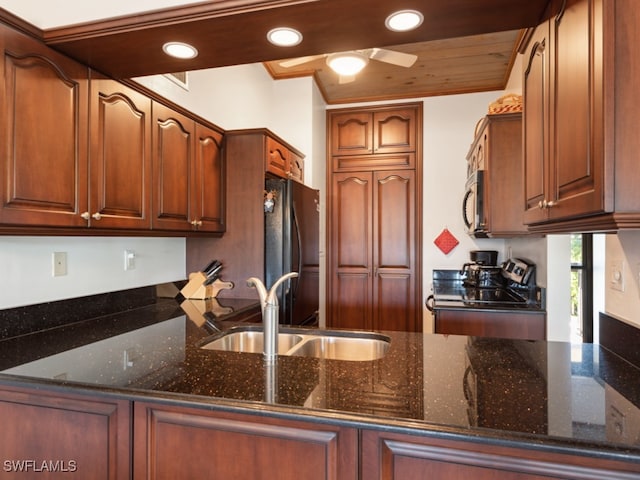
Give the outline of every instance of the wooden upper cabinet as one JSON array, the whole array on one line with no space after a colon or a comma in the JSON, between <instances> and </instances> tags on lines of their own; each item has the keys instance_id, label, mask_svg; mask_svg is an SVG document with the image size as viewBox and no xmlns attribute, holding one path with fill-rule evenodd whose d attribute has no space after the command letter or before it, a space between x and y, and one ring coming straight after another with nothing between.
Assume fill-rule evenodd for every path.
<instances>
[{"instance_id":1,"label":"wooden upper cabinet","mask_svg":"<svg viewBox=\"0 0 640 480\"><path fill-rule=\"evenodd\" d=\"M602 27L601 0L568 0L562 11L549 21L549 27L541 27L530 49L528 68L525 72L525 101L527 106L532 105L534 110L548 110L547 123L541 126L536 111L524 118L538 124L530 129L532 145L528 146L526 214L526 223L572 218L604 212L606 207L603 195L604 184L602 67L595 68L594 61L602 63ZM542 30L546 33L548 28L549 45L542 45ZM544 149L545 135L548 140L548 151ZM544 87L548 81L548 96ZM543 78L547 71L550 79Z\"/></svg>"},{"instance_id":2,"label":"wooden upper cabinet","mask_svg":"<svg viewBox=\"0 0 640 480\"><path fill-rule=\"evenodd\" d=\"M368 111L345 109L338 112L329 112L329 126L332 139L331 143L332 171L394 170L400 168L414 169L416 165L416 152L421 122L418 116L418 109L414 104L380 108L375 111Z\"/></svg>"},{"instance_id":3,"label":"wooden upper cabinet","mask_svg":"<svg viewBox=\"0 0 640 480\"><path fill-rule=\"evenodd\" d=\"M299 153L294 151L289 147L268 135L265 138L265 171L282 178L290 178L302 183L304 182L304 173L303 156Z\"/></svg>"},{"instance_id":4,"label":"wooden upper cabinet","mask_svg":"<svg viewBox=\"0 0 640 480\"><path fill-rule=\"evenodd\" d=\"M523 102L525 107L523 114L523 124L524 212L525 223L539 222L546 218L546 210L539 208L547 194L547 183L549 164L549 138L550 132L549 101L550 31L548 22L537 27L530 40L525 56L526 64L523 79Z\"/></svg>"},{"instance_id":5,"label":"wooden upper cabinet","mask_svg":"<svg viewBox=\"0 0 640 480\"><path fill-rule=\"evenodd\" d=\"M115 81L107 79L92 79L91 86L90 117L91 132L90 139L90 200L89 221L91 226L103 228L118 228L147 229L151 227L150 203L152 187L151 150L151 99Z\"/></svg>"},{"instance_id":6,"label":"wooden upper cabinet","mask_svg":"<svg viewBox=\"0 0 640 480\"><path fill-rule=\"evenodd\" d=\"M225 213L225 160L223 149L223 133L196 122L196 157L193 174L191 207L192 211L191 217L201 223L197 224L197 231L224 232L226 228Z\"/></svg>"},{"instance_id":7,"label":"wooden upper cabinet","mask_svg":"<svg viewBox=\"0 0 640 480\"><path fill-rule=\"evenodd\" d=\"M0 78L2 95L0 129L2 141L0 161L0 195L0 224L81 227L87 225L81 214L87 210L88 200L87 164L88 69L46 47L38 41L0 25L0 39L3 55Z\"/></svg>"},{"instance_id":8,"label":"wooden upper cabinet","mask_svg":"<svg viewBox=\"0 0 640 480\"><path fill-rule=\"evenodd\" d=\"M404 152L416 152L416 108L412 107L385 109L374 112L366 112L358 111L339 113L331 116L332 156L379 154L390 154Z\"/></svg>"},{"instance_id":9,"label":"wooden upper cabinet","mask_svg":"<svg viewBox=\"0 0 640 480\"><path fill-rule=\"evenodd\" d=\"M636 68L637 58L629 47L640 40L640 13L634 2L618 2L611 0L567 0L556 15L536 29L528 44L525 60L523 88L525 105L524 125L525 159L525 220L530 230L543 233L593 231L640 227L640 192L637 186L637 154L640 144L636 130L640 117L639 109L634 108L640 74Z\"/></svg>"},{"instance_id":10,"label":"wooden upper cabinet","mask_svg":"<svg viewBox=\"0 0 640 480\"><path fill-rule=\"evenodd\" d=\"M523 222L522 204L516 200L523 196L522 127L521 113L486 115L478 126L478 131L467 157L469 170L484 170L483 201L484 219L480 222L485 225L487 237L507 237L529 233Z\"/></svg>"},{"instance_id":11,"label":"wooden upper cabinet","mask_svg":"<svg viewBox=\"0 0 640 480\"><path fill-rule=\"evenodd\" d=\"M172 109L158 103L153 102L153 135L154 203L152 224L154 229L179 230L186 230L196 226L197 220L190 217L191 185L192 172L194 171L195 125L193 120Z\"/></svg>"},{"instance_id":12,"label":"wooden upper cabinet","mask_svg":"<svg viewBox=\"0 0 640 480\"><path fill-rule=\"evenodd\" d=\"M153 111L153 184L154 190L152 228L166 230L223 232L225 228L224 181L224 157L222 151L222 136L220 132L196 122L192 119L164 105L154 102L152 107Z\"/></svg>"}]
</instances>

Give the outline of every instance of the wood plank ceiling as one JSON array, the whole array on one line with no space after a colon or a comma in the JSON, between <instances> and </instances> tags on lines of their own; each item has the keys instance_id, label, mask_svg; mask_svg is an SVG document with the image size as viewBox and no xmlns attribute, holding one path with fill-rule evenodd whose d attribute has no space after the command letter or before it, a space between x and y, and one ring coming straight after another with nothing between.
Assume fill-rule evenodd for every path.
<instances>
[{"instance_id":1,"label":"wood plank ceiling","mask_svg":"<svg viewBox=\"0 0 640 480\"><path fill-rule=\"evenodd\" d=\"M343 103L367 100L425 96L490 90L504 88L522 29L536 25L549 14L549 0L446 0L216 0L197 4L37 32L49 45L115 78L123 78L251 63L262 62L275 79L301 75L314 75L328 103ZM282 59L373 47L389 48L418 55L418 60L412 68L396 67L372 60L354 82L341 85L322 59L285 70L276 62ZM423 25L411 32L391 32L384 27L384 20L392 11L410 8L420 10L425 18ZM273 46L266 41L266 33L272 28L284 25L297 28L305 38L299 46L283 48ZM165 41L191 42L200 52L193 60L176 60L165 55L161 48Z\"/></svg>"}]
</instances>

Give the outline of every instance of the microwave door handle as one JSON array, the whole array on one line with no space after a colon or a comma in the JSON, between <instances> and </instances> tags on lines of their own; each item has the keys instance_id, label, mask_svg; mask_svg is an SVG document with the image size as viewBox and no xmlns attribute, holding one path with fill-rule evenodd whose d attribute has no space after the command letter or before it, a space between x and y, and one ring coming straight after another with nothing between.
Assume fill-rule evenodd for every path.
<instances>
[{"instance_id":1,"label":"microwave door handle","mask_svg":"<svg viewBox=\"0 0 640 480\"><path fill-rule=\"evenodd\" d=\"M464 199L463 197L462 207L463 221L467 228L470 229L472 225L467 216L467 204L470 198L473 193L473 189L469 189L465 194Z\"/></svg>"}]
</instances>

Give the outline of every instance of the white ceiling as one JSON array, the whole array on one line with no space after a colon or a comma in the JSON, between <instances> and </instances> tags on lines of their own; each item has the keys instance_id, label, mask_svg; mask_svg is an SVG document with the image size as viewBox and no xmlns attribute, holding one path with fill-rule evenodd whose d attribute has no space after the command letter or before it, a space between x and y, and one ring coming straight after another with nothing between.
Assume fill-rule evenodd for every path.
<instances>
[{"instance_id":1,"label":"white ceiling","mask_svg":"<svg viewBox=\"0 0 640 480\"><path fill-rule=\"evenodd\" d=\"M111 0L105 1L91 0L0 0L0 7L43 30L80 23L149 11L205 2L195 2L191 0Z\"/></svg>"}]
</instances>

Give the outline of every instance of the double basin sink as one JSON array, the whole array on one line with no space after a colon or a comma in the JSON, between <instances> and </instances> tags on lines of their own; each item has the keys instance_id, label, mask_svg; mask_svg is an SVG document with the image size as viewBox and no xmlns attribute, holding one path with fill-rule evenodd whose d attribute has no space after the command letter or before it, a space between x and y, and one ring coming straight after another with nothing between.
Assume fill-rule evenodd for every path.
<instances>
[{"instance_id":1,"label":"double basin sink","mask_svg":"<svg viewBox=\"0 0 640 480\"><path fill-rule=\"evenodd\" d=\"M374 332L321 330L311 329L281 328L278 335L278 354L287 356L310 357L333 360L360 361L372 361L384 357L390 345L390 337ZM199 348L211 350L250 353L263 353L263 326L241 326L232 328L208 338L203 341Z\"/></svg>"}]
</instances>

